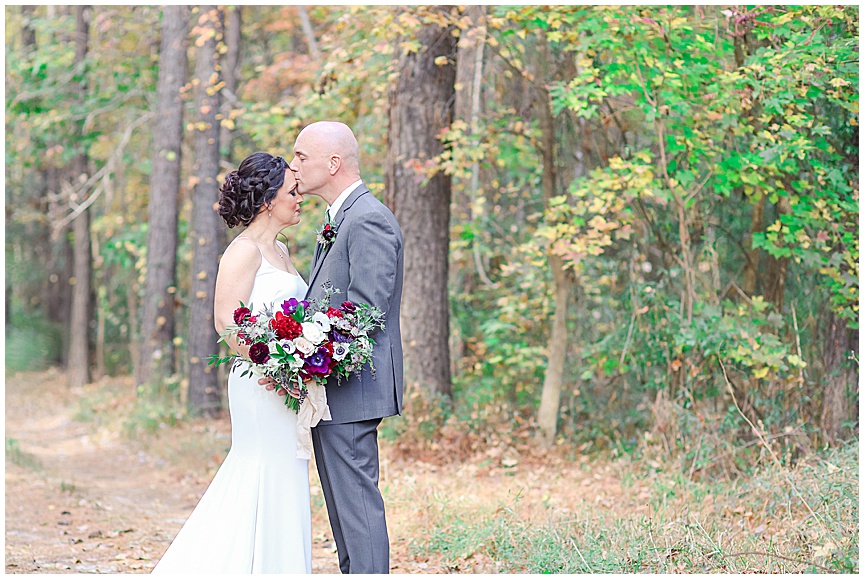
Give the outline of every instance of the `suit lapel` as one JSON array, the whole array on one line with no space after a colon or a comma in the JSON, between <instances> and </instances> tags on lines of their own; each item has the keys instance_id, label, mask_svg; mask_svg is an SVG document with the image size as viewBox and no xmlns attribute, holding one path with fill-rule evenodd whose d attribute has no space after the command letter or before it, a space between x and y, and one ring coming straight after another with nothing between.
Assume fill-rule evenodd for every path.
<instances>
[{"instance_id":1,"label":"suit lapel","mask_svg":"<svg viewBox=\"0 0 864 579\"><path fill-rule=\"evenodd\" d=\"M342 205L332 221L337 231L337 240L339 233L339 228L344 220L345 212L349 210L359 197L369 192L369 190L365 185L365 183L361 183L349 196ZM310 276L309 287L313 287L320 269L329 253L330 249L336 240L332 243L325 246L319 243L316 246L316 253L313 261L312 272ZM341 288L344 292L346 288Z\"/></svg>"}]
</instances>

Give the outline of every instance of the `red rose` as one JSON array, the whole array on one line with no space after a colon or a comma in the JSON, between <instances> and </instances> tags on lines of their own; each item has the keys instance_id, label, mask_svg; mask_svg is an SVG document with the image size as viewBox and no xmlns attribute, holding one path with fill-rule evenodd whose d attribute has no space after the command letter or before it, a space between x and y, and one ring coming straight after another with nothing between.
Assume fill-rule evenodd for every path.
<instances>
[{"instance_id":1,"label":"red rose","mask_svg":"<svg viewBox=\"0 0 864 579\"><path fill-rule=\"evenodd\" d=\"M257 320L257 316L251 316L247 319L250 324L254 324Z\"/></svg>"},{"instance_id":2,"label":"red rose","mask_svg":"<svg viewBox=\"0 0 864 579\"><path fill-rule=\"evenodd\" d=\"M338 309L331 307L330 306L326 312L327 317L330 318L338 317L340 318L344 316L343 312Z\"/></svg>"},{"instance_id":3,"label":"red rose","mask_svg":"<svg viewBox=\"0 0 864 579\"><path fill-rule=\"evenodd\" d=\"M355 304L350 301L346 301L341 304L341 308L343 312L351 313L355 312L356 308Z\"/></svg>"},{"instance_id":4,"label":"red rose","mask_svg":"<svg viewBox=\"0 0 864 579\"><path fill-rule=\"evenodd\" d=\"M283 339L291 340L302 335L302 325L296 321L292 317L284 315L282 312L276 312L274 319L271 320L270 324L271 328L275 330L278 338Z\"/></svg>"},{"instance_id":5,"label":"red rose","mask_svg":"<svg viewBox=\"0 0 864 579\"><path fill-rule=\"evenodd\" d=\"M246 317L250 316L251 312L248 308L244 307L240 307L235 310L233 316L234 322L238 325L242 323Z\"/></svg>"}]
</instances>

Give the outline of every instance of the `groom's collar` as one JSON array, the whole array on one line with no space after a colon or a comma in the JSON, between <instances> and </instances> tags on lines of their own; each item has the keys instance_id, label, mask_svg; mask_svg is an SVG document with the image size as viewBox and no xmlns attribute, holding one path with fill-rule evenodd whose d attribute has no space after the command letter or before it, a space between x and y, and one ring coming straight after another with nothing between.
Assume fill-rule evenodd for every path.
<instances>
[{"instance_id":1,"label":"groom's collar","mask_svg":"<svg viewBox=\"0 0 864 579\"><path fill-rule=\"evenodd\" d=\"M334 220L339 210L345 201L352 192L363 183L362 179L359 179L350 185L344 190L340 194L334 201L332 205L328 206L328 209L331 220Z\"/></svg>"}]
</instances>

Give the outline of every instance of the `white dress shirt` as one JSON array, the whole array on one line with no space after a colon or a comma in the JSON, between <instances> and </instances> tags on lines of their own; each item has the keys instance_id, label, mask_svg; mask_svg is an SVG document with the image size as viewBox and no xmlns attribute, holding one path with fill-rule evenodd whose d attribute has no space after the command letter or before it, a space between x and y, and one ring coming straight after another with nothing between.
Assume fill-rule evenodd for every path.
<instances>
[{"instance_id":1,"label":"white dress shirt","mask_svg":"<svg viewBox=\"0 0 864 579\"><path fill-rule=\"evenodd\" d=\"M340 194L333 203L332 205L328 206L327 212L328 212L330 220L333 220L344 202L350 194L352 192L362 183L362 179L360 179L350 185L344 190Z\"/></svg>"}]
</instances>

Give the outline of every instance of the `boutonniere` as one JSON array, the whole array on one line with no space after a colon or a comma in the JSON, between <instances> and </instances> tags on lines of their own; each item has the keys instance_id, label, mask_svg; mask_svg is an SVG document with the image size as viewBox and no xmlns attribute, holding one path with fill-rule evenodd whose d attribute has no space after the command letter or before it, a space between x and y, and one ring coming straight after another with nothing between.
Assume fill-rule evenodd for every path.
<instances>
[{"instance_id":1,"label":"boutonniere","mask_svg":"<svg viewBox=\"0 0 864 579\"><path fill-rule=\"evenodd\" d=\"M336 239L337 229L330 220L326 220L317 231L317 237L316 235L317 242L325 247L332 243Z\"/></svg>"}]
</instances>

